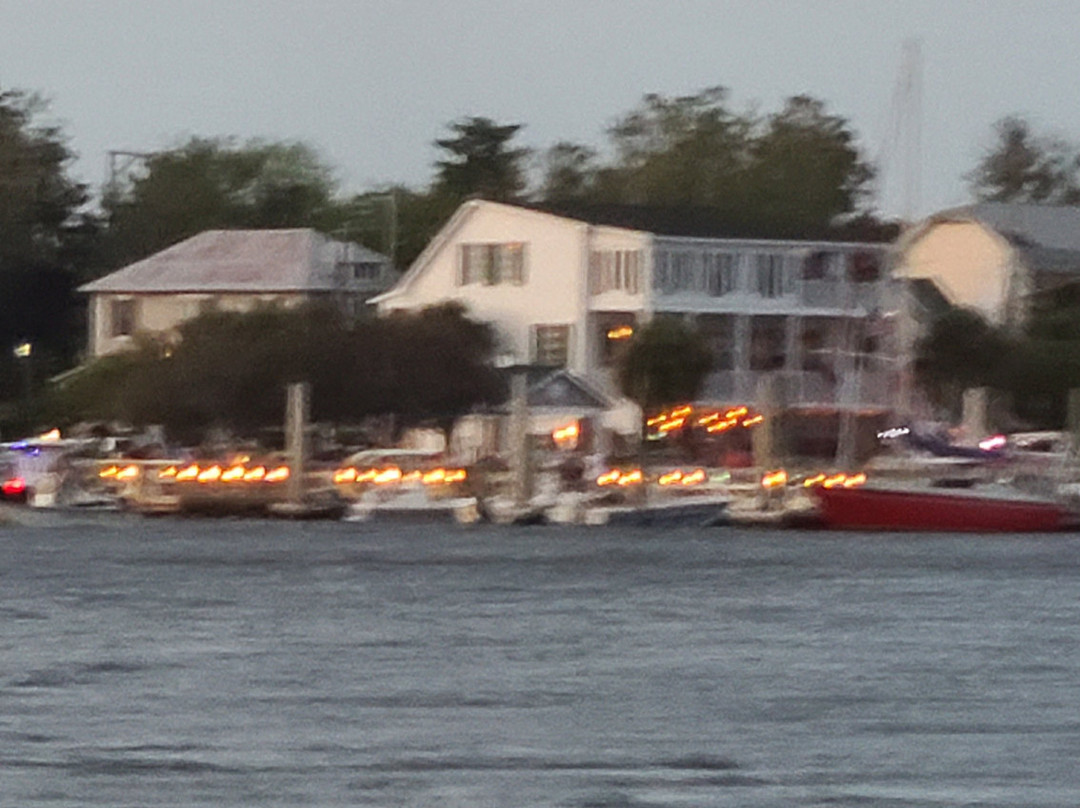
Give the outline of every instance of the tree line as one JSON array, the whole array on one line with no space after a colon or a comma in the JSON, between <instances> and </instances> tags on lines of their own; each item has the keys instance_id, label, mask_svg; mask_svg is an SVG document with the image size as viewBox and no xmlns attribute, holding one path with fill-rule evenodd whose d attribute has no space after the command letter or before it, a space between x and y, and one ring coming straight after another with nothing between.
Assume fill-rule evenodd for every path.
<instances>
[{"instance_id":1,"label":"tree line","mask_svg":"<svg viewBox=\"0 0 1080 808\"><path fill-rule=\"evenodd\" d=\"M47 106L34 94L10 90L0 93L0 388L9 406L24 386L26 366L7 348L26 341L33 345L33 383L74 365L85 338L85 305L75 287L209 228L309 227L392 254L399 269L407 267L461 202L474 196L574 213L626 207L659 210L733 236L823 238L853 224L880 238L891 232L873 210L874 169L849 121L812 96L796 94L771 113L733 109L727 89L715 86L687 96L648 95L605 128L603 149L563 140L539 151L519 145L524 126L473 115L450 122L434 143L439 152L430 182L420 188L395 183L354 194L343 193L334 180L334 171L308 143L196 137L137 161L96 196L69 175L74 156L63 130L41 120ZM1006 118L995 127L996 140L969 176L976 198L1072 203L1079 200L1076 151L1061 140L1038 136L1022 118Z\"/></svg>"}]
</instances>

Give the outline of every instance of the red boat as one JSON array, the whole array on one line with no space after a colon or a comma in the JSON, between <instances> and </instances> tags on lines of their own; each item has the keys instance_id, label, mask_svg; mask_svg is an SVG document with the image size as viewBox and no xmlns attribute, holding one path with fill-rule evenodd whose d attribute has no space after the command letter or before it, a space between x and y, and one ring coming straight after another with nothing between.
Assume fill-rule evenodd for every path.
<instances>
[{"instance_id":1,"label":"red boat","mask_svg":"<svg viewBox=\"0 0 1080 808\"><path fill-rule=\"evenodd\" d=\"M1071 524L1071 511L1056 501L1023 496L1022 492L1004 491L1001 487L941 488L894 488L863 486L848 488L819 486L813 489L819 504L819 516L823 527L837 529L956 532L1043 532L1063 529Z\"/></svg>"}]
</instances>

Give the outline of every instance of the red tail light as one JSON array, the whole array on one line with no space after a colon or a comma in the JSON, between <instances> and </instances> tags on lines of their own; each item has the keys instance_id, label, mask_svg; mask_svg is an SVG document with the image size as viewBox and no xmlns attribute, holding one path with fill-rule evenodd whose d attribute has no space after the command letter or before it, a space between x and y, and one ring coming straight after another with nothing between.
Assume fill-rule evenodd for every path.
<instances>
[{"instance_id":1,"label":"red tail light","mask_svg":"<svg viewBox=\"0 0 1080 808\"><path fill-rule=\"evenodd\" d=\"M16 496L25 493L26 489L26 481L20 477L6 479L0 486L0 491L7 496Z\"/></svg>"}]
</instances>

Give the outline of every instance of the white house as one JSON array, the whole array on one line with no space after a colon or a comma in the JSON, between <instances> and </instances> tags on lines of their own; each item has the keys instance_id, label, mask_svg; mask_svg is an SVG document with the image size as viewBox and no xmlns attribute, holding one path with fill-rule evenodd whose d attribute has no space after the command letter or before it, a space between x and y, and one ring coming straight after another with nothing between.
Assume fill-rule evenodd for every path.
<instances>
[{"instance_id":1,"label":"white house","mask_svg":"<svg viewBox=\"0 0 1080 808\"><path fill-rule=\"evenodd\" d=\"M306 301L325 299L335 301L346 313L355 315L370 297L389 286L393 272L389 259L358 244L336 241L311 229L287 229L279 230L208 230L79 288L90 297L88 351L93 358L130 348L136 333L168 333L180 323L210 309L246 311L266 302L292 307Z\"/></svg>"},{"instance_id":2,"label":"white house","mask_svg":"<svg viewBox=\"0 0 1080 808\"><path fill-rule=\"evenodd\" d=\"M677 316L691 320L710 340L716 362L702 396L712 404L752 404L765 374L782 374L789 406L887 410L895 401L897 373L885 358L890 306L885 244L691 238L595 224L528 208L483 201L469 201L462 205L393 288L373 299L381 313L415 309L452 300L462 303L473 318L494 324L508 360L568 369L608 395L617 394L613 370L620 348L638 325L653 316Z\"/></svg>"}]
</instances>

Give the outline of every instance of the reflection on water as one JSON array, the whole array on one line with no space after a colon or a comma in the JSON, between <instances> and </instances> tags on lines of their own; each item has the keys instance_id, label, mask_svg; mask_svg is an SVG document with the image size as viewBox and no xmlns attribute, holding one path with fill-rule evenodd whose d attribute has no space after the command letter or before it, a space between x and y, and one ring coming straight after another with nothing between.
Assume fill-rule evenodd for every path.
<instances>
[{"instance_id":1,"label":"reflection on water","mask_svg":"<svg viewBox=\"0 0 1080 808\"><path fill-rule=\"evenodd\" d=\"M1080 541L1072 537L919 537L747 532L732 528L638 533L542 528L489 529L224 521L88 521L58 528L0 529L0 803L23 806L146 805L659 806L1074 805L1080 789L1080 644Z\"/></svg>"}]
</instances>

